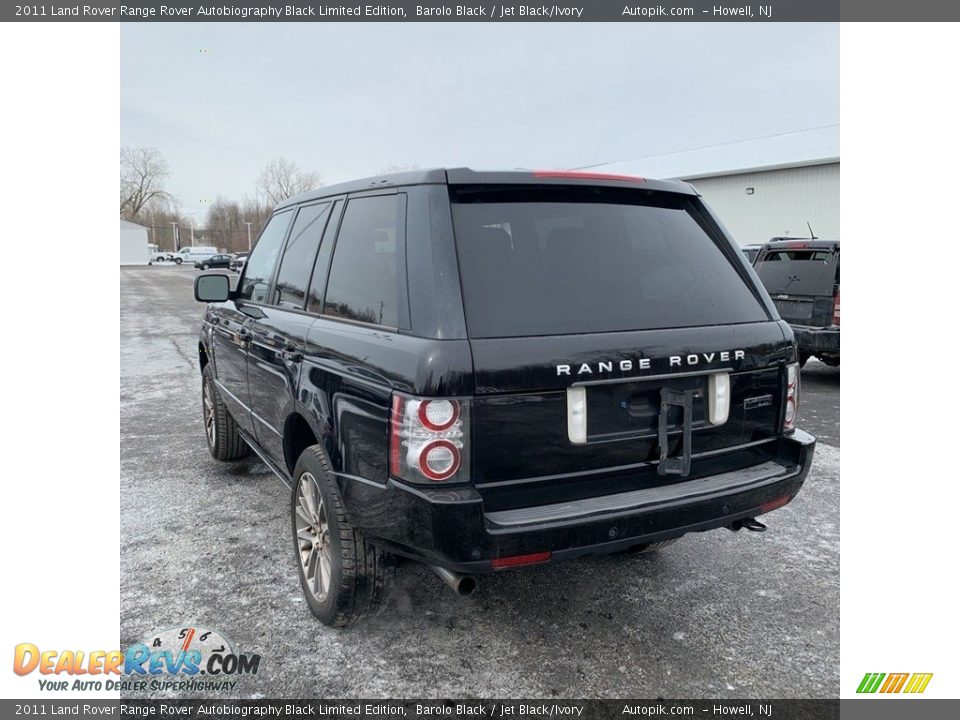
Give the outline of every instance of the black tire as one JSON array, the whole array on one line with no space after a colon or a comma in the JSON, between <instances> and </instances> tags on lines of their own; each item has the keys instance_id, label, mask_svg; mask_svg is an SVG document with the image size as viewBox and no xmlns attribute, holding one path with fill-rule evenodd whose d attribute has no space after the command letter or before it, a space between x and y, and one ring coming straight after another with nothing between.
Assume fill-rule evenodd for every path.
<instances>
[{"instance_id":1,"label":"black tire","mask_svg":"<svg viewBox=\"0 0 960 720\"><path fill-rule=\"evenodd\" d=\"M291 524L297 570L303 592L311 612L324 624L333 627L344 627L382 610L394 569L393 558L380 548L366 541L361 531L349 524L339 491L331 473L325 453L317 444L304 450L297 461L293 475L294 483L291 495ZM301 505L299 489L302 485L316 489L322 501L320 507L327 528L322 532L309 518L309 503ZM319 585L308 579L305 562L309 564L313 558L312 552L321 552L325 547L328 576L326 591ZM314 564L314 577L322 572L318 554ZM320 542L311 544L311 538L323 537ZM309 530L311 525L319 531ZM320 550L310 550L319 545Z\"/></svg>"},{"instance_id":2,"label":"black tire","mask_svg":"<svg viewBox=\"0 0 960 720\"><path fill-rule=\"evenodd\" d=\"M182 264L182 258L177 258L174 260L175 264L179 265Z\"/></svg>"},{"instance_id":3,"label":"black tire","mask_svg":"<svg viewBox=\"0 0 960 720\"><path fill-rule=\"evenodd\" d=\"M162 257L158 257L156 261L161 263L164 262L164 258Z\"/></svg>"},{"instance_id":4,"label":"black tire","mask_svg":"<svg viewBox=\"0 0 960 720\"><path fill-rule=\"evenodd\" d=\"M829 357L820 358L823 363L830 367L840 367L840 360L839 356L834 357Z\"/></svg>"},{"instance_id":5,"label":"black tire","mask_svg":"<svg viewBox=\"0 0 960 720\"><path fill-rule=\"evenodd\" d=\"M803 368L806 363L810 359L811 355L806 353L798 353L798 363L800 368Z\"/></svg>"},{"instance_id":6,"label":"black tire","mask_svg":"<svg viewBox=\"0 0 960 720\"><path fill-rule=\"evenodd\" d=\"M202 264L201 266L201 270L204 271L208 270L209 268L210 267L206 264Z\"/></svg>"},{"instance_id":7,"label":"black tire","mask_svg":"<svg viewBox=\"0 0 960 720\"><path fill-rule=\"evenodd\" d=\"M209 452L217 460L226 461L238 459L246 456L249 452L249 447L240 435L235 422L220 397L215 384L212 365L208 363L204 368L202 374L202 404L205 435Z\"/></svg>"},{"instance_id":8,"label":"black tire","mask_svg":"<svg viewBox=\"0 0 960 720\"><path fill-rule=\"evenodd\" d=\"M673 538L664 541L652 543L640 544L632 546L619 552L622 554L646 554L654 552L671 545L677 542L681 538Z\"/></svg>"}]
</instances>

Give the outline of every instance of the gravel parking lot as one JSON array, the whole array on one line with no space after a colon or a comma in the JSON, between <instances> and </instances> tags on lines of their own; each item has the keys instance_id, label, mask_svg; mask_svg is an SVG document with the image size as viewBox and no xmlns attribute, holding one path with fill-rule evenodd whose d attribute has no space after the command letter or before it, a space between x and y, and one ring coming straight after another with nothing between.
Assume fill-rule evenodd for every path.
<instances>
[{"instance_id":1,"label":"gravel parking lot","mask_svg":"<svg viewBox=\"0 0 960 720\"><path fill-rule=\"evenodd\" d=\"M839 371L811 361L804 370L800 425L821 438L811 475L799 497L787 507L762 518L771 528L764 534L718 531L688 536L672 547L651 556L595 557L484 577L473 597L459 598L428 570L416 565L401 566L392 600L383 615L346 630L330 630L314 620L302 599L289 535L288 490L255 458L225 465L207 455L201 419L197 338L201 306L192 300L193 268L156 266L121 270L121 645L125 647L164 627L195 624L222 631L240 650L262 655L259 674L238 678L230 697L716 697L837 697L839 685Z\"/></svg>"}]
</instances>

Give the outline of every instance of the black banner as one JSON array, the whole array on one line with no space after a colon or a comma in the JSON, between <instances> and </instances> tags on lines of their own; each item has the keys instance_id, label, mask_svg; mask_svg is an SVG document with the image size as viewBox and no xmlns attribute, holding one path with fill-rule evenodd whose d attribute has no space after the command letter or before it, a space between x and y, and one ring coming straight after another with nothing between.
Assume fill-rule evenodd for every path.
<instances>
[{"instance_id":1,"label":"black banner","mask_svg":"<svg viewBox=\"0 0 960 720\"><path fill-rule=\"evenodd\" d=\"M295 718L319 720L428 720L432 719L451 720L540 720L546 718L589 720L616 718L720 717L771 718L778 720L830 720L840 717L840 700L567 700L545 699L478 700L474 699L440 700L313 699L309 700L204 700L114 700L0 701L0 717L44 716L143 718L181 718L185 720L201 720L207 718Z\"/></svg>"},{"instance_id":2,"label":"black banner","mask_svg":"<svg viewBox=\"0 0 960 720\"><path fill-rule=\"evenodd\" d=\"M0 21L34 21L200 22L209 21L283 22L355 22L359 21L422 22L610 22L783 22L806 21L960 21L960 3L949 3L942 0L914 0L910 3L887 0L763 0L757 2L738 2L734 0L582 0L578 2L523 2L482 0L461 3L400 0L325 2L310 0L275 2L252 0L164 0L133 0L129 3L112 0L88 0L84 2L52 2L33 4L1 4Z\"/></svg>"}]
</instances>

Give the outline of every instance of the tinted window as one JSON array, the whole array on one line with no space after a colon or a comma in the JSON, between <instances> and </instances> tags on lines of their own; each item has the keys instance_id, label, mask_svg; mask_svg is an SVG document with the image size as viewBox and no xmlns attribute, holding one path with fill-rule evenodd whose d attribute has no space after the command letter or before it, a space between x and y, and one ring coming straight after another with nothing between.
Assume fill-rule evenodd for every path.
<instances>
[{"instance_id":1,"label":"tinted window","mask_svg":"<svg viewBox=\"0 0 960 720\"><path fill-rule=\"evenodd\" d=\"M274 300L276 304L300 308L304 307L306 292L317 251L329 214L330 202L303 207L299 210L291 231L281 262L274 293Z\"/></svg>"},{"instance_id":2,"label":"tinted window","mask_svg":"<svg viewBox=\"0 0 960 720\"><path fill-rule=\"evenodd\" d=\"M290 217L290 212L286 211L273 216L261 234L245 265L245 269L238 295L241 299L251 300L255 302L267 302L267 293Z\"/></svg>"},{"instance_id":3,"label":"tinted window","mask_svg":"<svg viewBox=\"0 0 960 720\"><path fill-rule=\"evenodd\" d=\"M821 251L807 250L783 250L779 251L771 251L760 259L760 263L767 262L817 261L822 263L830 258L832 253L825 250Z\"/></svg>"},{"instance_id":4,"label":"tinted window","mask_svg":"<svg viewBox=\"0 0 960 720\"><path fill-rule=\"evenodd\" d=\"M316 259L310 283L310 287L307 307L310 312L321 313L324 295L334 240L344 204L343 200L336 200L329 216L326 227Z\"/></svg>"},{"instance_id":5,"label":"tinted window","mask_svg":"<svg viewBox=\"0 0 960 720\"><path fill-rule=\"evenodd\" d=\"M324 305L324 314L390 327L398 327L398 309L397 250L399 231L399 194L353 199L347 204L336 243Z\"/></svg>"},{"instance_id":6,"label":"tinted window","mask_svg":"<svg viewBox=\"0 0 960 720\"><path fill-rule=\"evenodd\" d=\"M502 337L582 333L754 322L768 319L759 301L714 240L696 220L694 200L680 195L582 189L543 189L464 193L452 206L468 331L472 337Z\"/></svg>"}]
</instances>

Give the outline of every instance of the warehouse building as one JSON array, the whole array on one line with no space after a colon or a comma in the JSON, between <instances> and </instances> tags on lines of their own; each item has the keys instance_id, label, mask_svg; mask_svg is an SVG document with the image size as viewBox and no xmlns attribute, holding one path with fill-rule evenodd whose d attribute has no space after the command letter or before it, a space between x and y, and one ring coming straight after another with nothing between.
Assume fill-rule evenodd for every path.
<instances>
[{"instance_id":1,"label":"warehouse building","mask_svg":"<svg viewBox=\"0 0 960 720\"><path fill-rule=\"evenodd\" d=\"M618 173L665 179L683 179L693 184L716 213L738 243L744 245L764 242L779 236L810 237L810 227L817 237L831 239L840 238L840 179L839 126L826 127L630 160L591 167L592 171Z\"/></svg>"},{"instance_id":2,"label":"warehouse building","mask_svg":"<svg viewBox=\"0 0 960 720\"><path fill-rule=\"evenodd\" d=\"M149 249L148 228L120 218L120 245L119 249L120 257L120 265L149 265Z\"/></svg>"}]
</instances>

